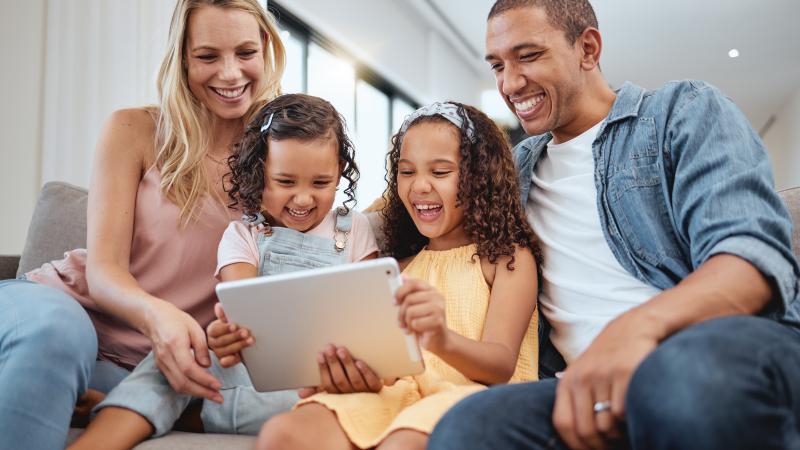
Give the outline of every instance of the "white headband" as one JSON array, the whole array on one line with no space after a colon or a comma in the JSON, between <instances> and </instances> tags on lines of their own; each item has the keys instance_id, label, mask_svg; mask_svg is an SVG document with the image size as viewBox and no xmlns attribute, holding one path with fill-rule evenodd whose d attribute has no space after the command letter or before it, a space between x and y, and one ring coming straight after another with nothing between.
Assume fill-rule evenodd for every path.
<instances>
[{"instance_id":1,"label":"white headband","mask_svg":"<svg viewBox=\"0 0 800 450\"><path fill-rule=\"evenodd\" d=\"M260 129L260 133L263 133L268 130L271 125L273 119L274 113L274 112L270 114L268 118L263 125L262 125Z\"/></svg>"},{"instance_id":2,"label":"white headband","mask_svg":"<svg viewBox=\"0 0 800 450\"><path fill-rule=\"evenodd\" d=\"M447 120L460 129L462 128L464 121L466 117L466 133L471 142L476 142L475 129L473 124L465 111L464 118L459 114L460 107L452 103L446 102L435 102L429 105L421 107L409 115L405 120L400 128L400 133L405 133L413 122L417 119L424 116L439 116Z\"/></svg>"}]
</instances>

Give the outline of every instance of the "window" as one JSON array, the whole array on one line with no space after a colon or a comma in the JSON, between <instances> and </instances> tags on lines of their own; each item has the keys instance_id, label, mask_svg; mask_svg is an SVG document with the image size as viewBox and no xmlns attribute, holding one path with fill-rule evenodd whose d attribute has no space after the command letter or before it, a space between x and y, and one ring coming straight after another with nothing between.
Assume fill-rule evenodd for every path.
<instances>
[{"instance_id":1,"label":"window","mask_svg":"<svg viewBox=\"0 0 800 450\"><path fill-rule=\"evenodd\" d=\"M415 107L410 104L402 99L396 98L392 104L392 134L397 133L405 118L413 112L415 111Z\"/></svg>"},{"instance_id":2,"label":"window","mask_svg":"<svg viewBox=\"0 0 800 450\"><path fill-rule=\"evenodd\" d=\"M390 138L398 129L405 117L416 109L416 105L401 91L378 74L349 56L340 48L313 30L274 1L269 1L269 9L273 11L282 30L281 35L286 48L286 68L282 81L282 91L286 93L304 92L321 97L331 102L346 120L349 134L356 148L356 158L361 174L356 195L358 202L357 209L363 209L380 196L386 186L385 177L385 162L390 143ZM337 193L336 203L340 204L345 199L344 190L348 181L344 180Z\"/></svg>"},{"instance_id":3,"label":"window","mask_svg":"<svg viewBox=\"0 0 800 450\"><path fill-rule=\"evenodd\" d=\"M355 71L352 64L347 61L332 54L315 43L310 43L308 50L308 93L328 100L339 112L345 119L351 134L355 127Z\"/></svg>"},{"instance_id":4,"label":"window","mask_svg":"<svg viewBox=\"0 0 800 450\"><path fill-rule=\"evenodd\" d=\"M285 70L281 81L282 93L300 93L305 92L304 66L305 64L305 42L297 33L287 29L283 29L280 34L286 50L286 61Z\"/></svg>"},{"instance_id":5,"label":"window","mask_svg":"<svg viewBox=\"0 0 800 450\"><path fill-rule=\"evenodd\" d=\"M359 80L357 84L356 97L356 122L357 126L356 139L356 160L361 173L357 192L363 208L367 206L381 195L386 188L385 173L385 160L389 148L390 124L390 100L387 95L363 80Z\"/></svg>"}]
</instances>

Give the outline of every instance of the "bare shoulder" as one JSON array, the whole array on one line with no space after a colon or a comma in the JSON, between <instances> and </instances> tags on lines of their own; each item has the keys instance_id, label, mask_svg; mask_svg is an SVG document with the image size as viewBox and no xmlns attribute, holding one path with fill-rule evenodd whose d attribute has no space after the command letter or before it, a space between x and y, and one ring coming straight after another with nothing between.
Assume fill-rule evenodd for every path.
<instances>
[{"instance_id":1,"label":"bare shoulder","mask_svg":"<svg viewBox=\"0 0 800 450\"><path fill-rule=\"evenodd\" d=\"M157 109L143 107L122 109L115 111L109 116L104 125L98 143L97 152L114 158L124 159L130 161L134 160L140 163L143 169L149 167L155 159L155 140Z\"/></svg>"},{"instance_id":2,"label":"bare shoulder","mask_svg":"<svg viewBox=\"0 0 800 450\"><path fill-rule=\"evenodd\" d=\"M153 137L155 133L155 122L158 114L157 109L149 107L141 107L137 108L128 108L113 111L106 122L106 127L111 127L116 131L123 133L130 133L138 135L149 135L149 137Z\"/></svg>"},{"instance_id":3,"label":"bare shoulder","mask_svg":"<svg viewBox=\"0 0 800 450\"><path fill-rule=\"evenodd\" d=\"M536 263L532 252L529 248L516 245L514 247L515 251L513 257L514 258L512 266L514 270L510 270L508 266L511 261L512 256L502 256L498 258L495 264L492 264L487 257L481 257L481 266L485 279L491 287L498 278L498 277L517 276L527 277L533 274L535 280L536 268Z\"/></svg>"}]
</instances>

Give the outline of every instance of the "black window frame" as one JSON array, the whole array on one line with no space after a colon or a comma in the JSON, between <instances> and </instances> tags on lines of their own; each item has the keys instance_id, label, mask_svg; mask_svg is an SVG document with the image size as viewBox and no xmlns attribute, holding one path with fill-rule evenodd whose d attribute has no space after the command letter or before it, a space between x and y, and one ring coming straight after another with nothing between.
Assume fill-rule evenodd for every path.
<instances>
[{"instance_id":1,"label":"black window frame","mask_svg":"<svg viewBox=\"0 0 800 450\"><path fill-rule=\"evenodd\" d=\"M278 2L269 0L268 9L275 17L280 27L287 30L294 36L300 40L303 48L302 85L303 92L308 92L308 60L309 46L312 42L334 55L339 56L354 62L355 78L356 87L359 80L364 81L387 96L388 100L388 128L391 135L398 130L393 130L394 118L393 106L396 99L411 105L413 109L419 108L420 104L409 95L377 72L345 50L342 46L336 43L311 27L305 22L290 12ZM353 97L355 115L354 116L353 130L358 130L357 115L357 88Z\"/></svg>"}]
</instances>

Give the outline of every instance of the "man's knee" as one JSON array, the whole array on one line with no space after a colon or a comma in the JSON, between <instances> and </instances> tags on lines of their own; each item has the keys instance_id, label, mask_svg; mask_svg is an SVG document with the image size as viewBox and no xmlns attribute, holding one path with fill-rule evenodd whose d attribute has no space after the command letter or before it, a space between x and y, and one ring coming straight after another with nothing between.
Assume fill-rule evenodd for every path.
<instances>
[{"instance_id":1,"label":"man's knee","mask_svg":"<svg viewBox=\"0 0 800 450\"><path fill-rule=\"evenodd\" d=\"M464 443L474 439L471 435L479 430L489 431L483 427L491 425L483 422L485 403L488 390L472 395L454 405L438 422L429 439L428 448L434 450L457 449L465 448Z\"/></svg>"},{"instance_id":2,"label":"man's knee","mask_svg":"<svg viewBox=\"0 0 800 450\"><path fill-rule=\"evenodd\" d=\"M535 444L540 433L547 435L552 427L550 422L555 396L556 379L549 379L543 381L494 387L471 396L458 403L446 413L436 426L429 440L428 448L438 450L472 448L476 449L505 447L524 444L530 447Z\"/></svg>"},{"instance_id":3,"label":"man's knee","mask_svg":"<svg viewBox=\"0 0 800 450\"><path fill-rule=\"evenodd\" d=\"M730 396L740 395L736 388L741 388L746 383L756 381L752 374L755 367L765 363L764 353L771 351L770 335L780 330L781 325L766 319L743 316L735 316L707 321L688 328L667 339L645 358L635 372L630 382L626 402L628 409L657 401L662 411L689 407L697 412L698 403L707 400L718 404Z\"/></svg>"},{"instance_id":4,"label":"man's knee","mask_svg":"<svg viewBox=\"0 0 800 450\"><path fill-rule=\"evenodd\" d=\"M730 427L738 413L747 414L747 405L753 406L753 392L757 392L762 379L757 370L760 351L770 344L757 339L745 330L761 328L758 333L770 332L769 328L778 325L763 319L748 317L731 317L705 322L691 327L666 340L640 364L629 383L626 399L626 419L632 439L647 448L649 444L640 440L654 437L677 446L700 442L711 434L719 436L737 432Z\"/></svg>"}]
</instances>

